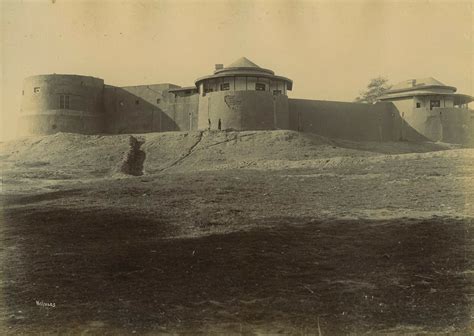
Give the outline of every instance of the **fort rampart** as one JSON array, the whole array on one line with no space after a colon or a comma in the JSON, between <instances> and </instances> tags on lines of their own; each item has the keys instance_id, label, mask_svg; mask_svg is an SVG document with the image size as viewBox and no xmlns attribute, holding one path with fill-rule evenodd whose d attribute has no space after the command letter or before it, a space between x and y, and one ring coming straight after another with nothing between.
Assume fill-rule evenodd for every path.
<instances>
[{"instance_id":1,"label":"fort rampart","mask_svg":"<svg viewBox=\"0 0 474 336\"><path fill-rule=\"evenodd\" d=\"M275 75L273 71L261 68L243 57L225 68L217 64L214 74L197 79L194 86L183 88L170 83L121 87L106 85L102 79L88 76L55 74L34 76L25 79L22 93L21 122L22 134L49 134L59 132L68 132L88 134L112 134L204 130L263 130L286 129L304 132L312 132L328 137L359 141L439 141L455 143L474 143L474 116L467 104L473 100L471 96L455 93L456 89L431 78L401 82L374 104L298 99L288 98L287 92L292 90L293 82L287 78Z\"/></svg>"}]
</instances>

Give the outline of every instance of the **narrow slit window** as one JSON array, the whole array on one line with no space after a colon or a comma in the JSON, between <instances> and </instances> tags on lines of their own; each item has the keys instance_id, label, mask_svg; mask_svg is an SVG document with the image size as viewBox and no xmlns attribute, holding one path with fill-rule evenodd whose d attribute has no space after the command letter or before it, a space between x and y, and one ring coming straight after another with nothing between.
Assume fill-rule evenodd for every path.
<instances>
[{"instance_id":1,"label":"narrow slit window","mask_svg":"<svg viewBox=\"0 0 474 336\"><path fill-rule=\"evenodd\" d=\"M416 108L420 108L421 107L421 103L419 102L416 103Z\"/></svg>"},{"instance_id":2,"label":"narrow slit window","mask_svg":"<svg viewBox=\"0 0 474 336\"><path fill-rule=\"evenodd\" d=\"M70 107L70 97L71 96L62 94L61 96L60 94L60 109L69 109Z\"/></svg>"}]
</instances>

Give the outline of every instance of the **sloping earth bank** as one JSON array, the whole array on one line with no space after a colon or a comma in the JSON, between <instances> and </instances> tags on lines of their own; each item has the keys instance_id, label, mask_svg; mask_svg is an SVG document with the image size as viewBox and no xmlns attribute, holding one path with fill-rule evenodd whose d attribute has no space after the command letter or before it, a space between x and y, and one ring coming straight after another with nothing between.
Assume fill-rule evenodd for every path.
<instances>
[{"instance_id":1,"label":"sloping earth bank","mask_svg":"<svg viewBox=\"0 0 474 336\"><path fill-rule=\"evenodd\" d=\"M324 162L320 159L336 159L330 165L340 165L342 160L347 165L385 154L422 153L448 149L452 147L445 144L424 143L420 144L400 142L388 143L358 143L339 140L333 140L315 135L288 131L228 132L204 132L177 132L142 134L135 136L144 142L142 149L146 152L145 173L170 172L184 172L200 170L213 170L243 168L262 169L276 169L321 166ZM129 149L129 135L101 136L91 136L61 133L50 136L32 137L1 144L0 148L4 170L4 178L17 178L28 177L48 179L64 179L89 178L110 176L116 172L124 153Z\"/></svg>"},{"instance_id":2,"label":"sloping earth bank","mask_svg":"<svg viewBox=\"0 0 474 336\"><path fill-rule=\"evenodd\" d=\"M472 330L473 284L474 150L454 148L441 144L377 143L353 143L284 131L268 132L165 133L144 135L145 176L128 178L115 171L128 147L128 136L85 136L66 134L26 139L3 145L2 247L2 312L5 332L20 334L56 333L65 334L199 334L319 334L325 335L358 334L469 334ZM54 308L38 306L35 301L56 303Z\"/></svg>"}]
</instances>

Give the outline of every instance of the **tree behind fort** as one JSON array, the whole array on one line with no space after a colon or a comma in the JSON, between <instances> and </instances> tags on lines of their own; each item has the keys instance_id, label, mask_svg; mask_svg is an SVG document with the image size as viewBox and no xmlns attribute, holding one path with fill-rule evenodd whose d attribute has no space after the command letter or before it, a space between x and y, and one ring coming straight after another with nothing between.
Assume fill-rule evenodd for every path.
<instances>
[{"instance_id":1,"label":"tree behind fort","mask_svg":"<svg viewBox=\"0 0 474 336\"><path fill-rule=\"evenodd\" d=\"M393 86L388 83L390 81L386 78L379 75L377 78L371 79L365 90L360 92L360 97L355 98L354 102L365 103L371 104L378 100L378 98L384 94L388 90Z\"/></svg>"}]
</instances>

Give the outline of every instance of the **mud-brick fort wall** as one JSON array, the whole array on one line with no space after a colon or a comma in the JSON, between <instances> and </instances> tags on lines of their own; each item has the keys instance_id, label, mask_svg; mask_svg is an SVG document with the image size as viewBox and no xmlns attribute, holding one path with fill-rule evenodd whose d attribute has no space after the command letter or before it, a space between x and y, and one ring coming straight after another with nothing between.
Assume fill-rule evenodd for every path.
<instances>
[{"instance_id":1,"label":"mud-brick fort wall","mask_svg":"<svg viewBox=\"0 0 474 336\"><path fill-rule=\"evenodd\" d=\"M474 130L471 119L471 111L468 109L457 108L453 106L452 98L440 96L427 96L422 99L418 98L403 98L393 99L391 102L397 110L401 112L403 119L421 134L423 134L429 139L433 141L441 141L451 143L469 143L473 137ZM440 107L431 109L427 103L431 99L436 99L440 101ZM418 102L419 107L415 107Z\"/></svg>"},{"instance_id":2,"label":"mud-brick fort wall","mask_svg":"<svg viewBox=\"0 0 474 336\"><path fill-rule=\"evenodd\" d=\"M299 131L316 133L324 136L359 141L398 141L402 140L419 141L427 140L426 138L417 132L408 124L404 121L396 107L390 102L382 102L374 104L369 104L329 101L297 99L289 99L289 106L290 116L289 123L290 129Z\"/></svg>"},{"instance_id":3,"label":"mud-brick fort wall","mask_svg":"<svg viewBox=\"0 0 474 336\"><path fill-rule=\"evenodd\" d=\"M163 84L120 87L105 85L103 80L95 77L72 75L58 75L54 74L29 77L24 82L20 122L22 134L50 134L58 132L67 132L87 134L110 133L110 134L173 131L189 131L197 128L198 95L192 92L188 95L186 91L176 92L169 91L180 87L172 84Z\"/></svg>"},{"instance_id":4,"label":"mud-brick fort wall","mask_svg":"<svg viewBox=\"0 0 474 336\"><path fill-rule=\"evenodd\" d=\"M259 130L288 129L288 122L289 118L288 111L288 99L286 95L273 95L269 92L265 91L221 91L219 92L213 92L199 97L199 129L219 129L219 125L222 130Z\"/></svg>"},{"instance_id":5,"label":"mud-brick fort wall","mask_svg":"<svg viewBox=\"0 0 474 336\"><path fill-rule=\"evenodd\" d=\"M216 64L214 73L196 80L195 85L198 89L199 97L198 120L198 129L235 130L259 130L288 129L289 116L287 91L292 89L292 80L277 75L271 70L262 68L246 58L242 57L226 67L221 64Z\"/></svg>"},{"instance_id":6,"label":"mud-brick fort wall","mask_svg":"<svg viewBox=\"0 0 474 336\"><path fill-rule=\"evenodd\" d=\"M470 124L468 134L468 143L474 146L474 110L470 110Z\"/></svg>"},{"instance_id":7,"label":"mud-brick fort wall","mask_svg":"<svg viewBox=\"0 0 474 336\"><path fill-rule=\"evenodd\" d=\"M432 78L402 82L373 104L297 99L289 99L286 92L292 89L293 83L290 79L275 75L273 71L261 68L244 57L226 67L217 64L214 74L197 79L194 86L184 88L171 84L163 84L117 87L105 85L103 79L77 75L40 75L27 78L24 82L21 112L22 134L49 134L59 132L68 132L88 134L106 133L110 134L202 130L261 130L284 129L316 133L328 137L359 141L437 141L474 144L474 116L467 104L473 100L471 96L455 93L456 88L445 85Z\"/></svg>"},{"instance_id":8,"label":"mud-brick fort wall","mask_svg":"<svg viewBox=\"0 0 474 336\"><path fill-rule=\"evenodd\" d=\"M89 134L99 133L103 131L104 119L103 99L104 81L94 77L74 75L59 75L58 74L33 76L25 79L23 84L21 112L20 116L21 134L51 134L59 131Z\"/></svg>"},{"instance_id":9,"label":"mud-brick fort wall","mask_svg":"<svg viewBox=\"0 0 474 336\"><path fill-rule=\"evenodd\" d=\"M146 85L123 87L106 86L104 90L104 106L106 117L106 123L105 132L114 134L127 133L159 132L168 131L188 131L197 128L197 116L198 98L196 94L173 93L169 91L179 87L172 84L157 84L155 85Z\"/></svg>"}]
</instances>

